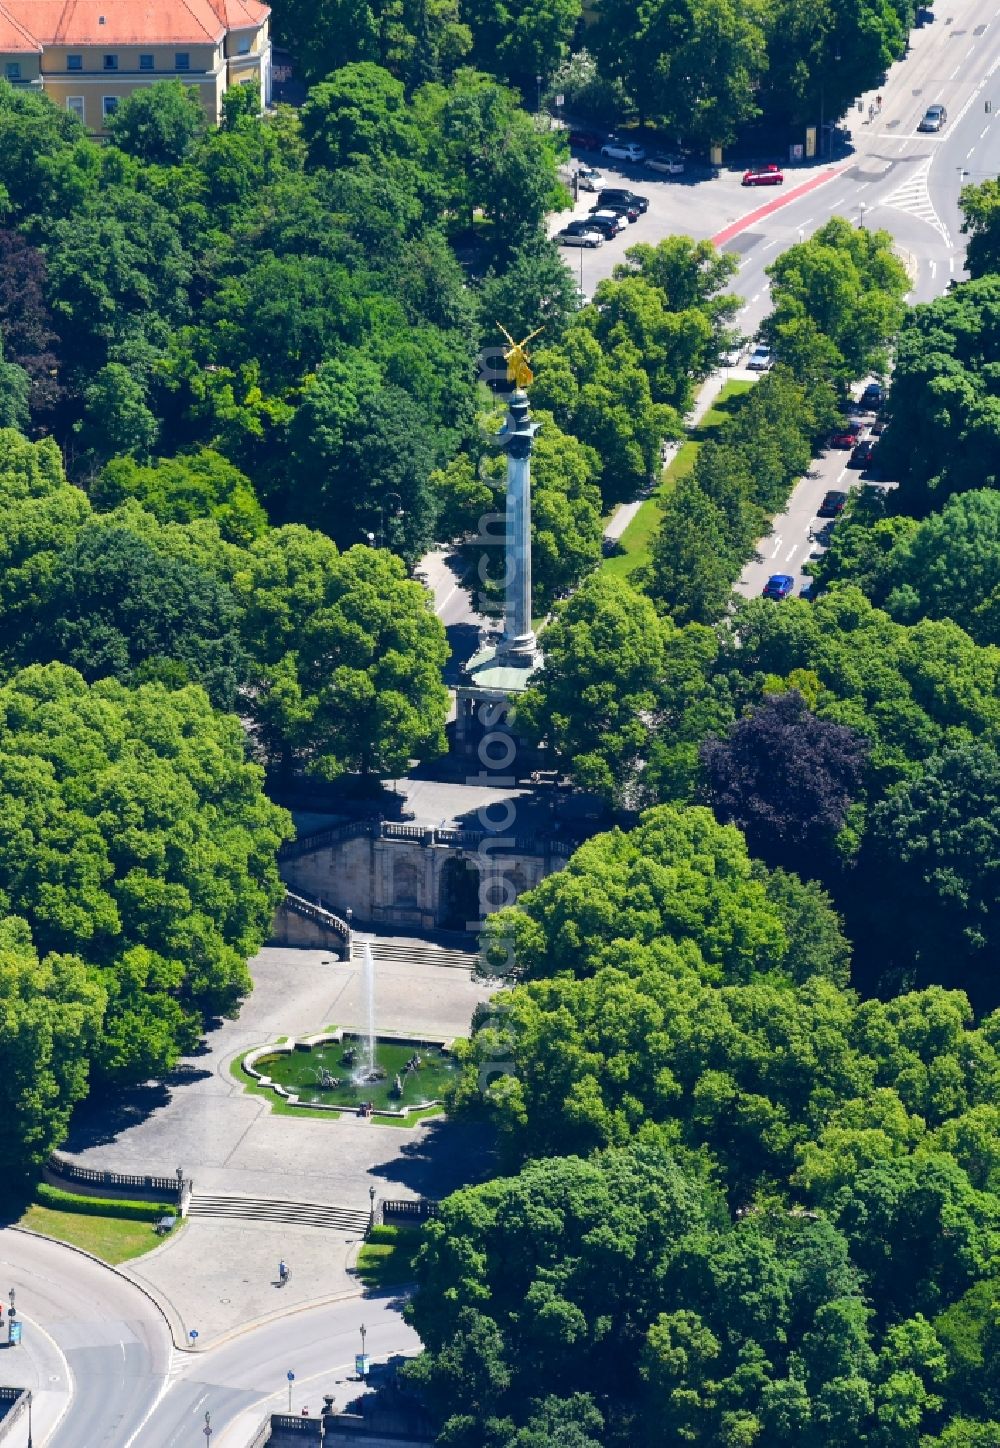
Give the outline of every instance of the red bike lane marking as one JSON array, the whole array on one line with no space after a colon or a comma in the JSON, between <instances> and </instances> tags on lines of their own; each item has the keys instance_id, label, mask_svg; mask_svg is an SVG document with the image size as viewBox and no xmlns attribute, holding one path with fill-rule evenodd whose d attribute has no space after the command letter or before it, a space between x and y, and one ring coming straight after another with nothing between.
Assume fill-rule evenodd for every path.
<instances>
[{"instance_id":1,"label":"red bike lane marking","mask_svg":"<svg viewBox=\"0 0 1000 1448\"><path fill-rule=\"evenodd\" d=\"M755 222L769 215L840 174L840 168L833 168L814 177L732 223L710 239L714 246L719 247Z\"/></svg>"}]
</instances>

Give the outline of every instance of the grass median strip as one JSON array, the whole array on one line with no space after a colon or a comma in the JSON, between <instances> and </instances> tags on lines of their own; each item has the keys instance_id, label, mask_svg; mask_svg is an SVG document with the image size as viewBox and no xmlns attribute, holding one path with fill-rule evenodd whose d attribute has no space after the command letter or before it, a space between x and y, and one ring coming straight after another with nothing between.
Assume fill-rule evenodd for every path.
<instances>
[{"instance_id":1,"label":"grass median strip","mask_svg":"<svg viewBox=\"0 0 1000 1448\"><path fill-rule=\"evenodd\" d=\"M697 426L691 429L675 457L663 473L660 483L649 498L645 500L624 531L620 540L623 551L604 560L602 567L612 576L626 579L651 562L654 539L659 526L662 505L679 481L689 473L694 465L701 442L728 417L732 400L746 393L754 384L745 380L730 380L724 385L715 401Z\"/></svg>"},{"instance_id":2,"label":"grass median strip","mask_svg":"<svg viewBox=\"0 0 1000 1448\"><path fill-rule=\"evenodd\" d=\"M106 1203L110 1210L105 1214L83 1211L71 1206L57 1208L34 1203L22 1215L17 1224L47 1237L86 1250L112 1266L138 1257L160 1245L163 1239L157 1235L153 1222L118 1215L114 1208L119 1204ZM172 1232L183 1230L183 1223L177 1223ZM123 1202L122 1207L137 1205Z\"/></svg>"}]
</instances>

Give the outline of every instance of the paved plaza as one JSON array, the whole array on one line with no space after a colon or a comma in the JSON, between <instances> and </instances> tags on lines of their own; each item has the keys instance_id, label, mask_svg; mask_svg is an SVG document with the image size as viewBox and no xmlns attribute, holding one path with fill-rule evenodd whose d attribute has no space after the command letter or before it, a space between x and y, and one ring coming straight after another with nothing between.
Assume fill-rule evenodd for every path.
<instances>
[{"instance_id":1,"label":"paved plaza","mask_svg":"<svg viewBox=\"0 0 1000 1448\"><path fill-rule=\"evenodd\" d=\"M468 1130L441 1122L401 1129L345 1115L335 1122L273 1114L268 1099L247 1093L231 1074L231 1065L250 1047L332 1026L363 1028L359 962L342 963L322 950L266 948L250 963L255 985L237 1020L220 1022L208 1032L201 1054L186 1058L170 1081L123 1094L116 1102L87 1105L77 1116L63 1154L85 1167L172 1176L178 1166L194 1179L196 1190L326 1203L367 1209L369 1184L383 1197L441 1194L462 1178L469 1161ZM448 1037L468 1034L472 1011L491 991L464 970L415 962L379 962L376 973L376 1022L380 1030Z\"/></svg>"}]
</instances>

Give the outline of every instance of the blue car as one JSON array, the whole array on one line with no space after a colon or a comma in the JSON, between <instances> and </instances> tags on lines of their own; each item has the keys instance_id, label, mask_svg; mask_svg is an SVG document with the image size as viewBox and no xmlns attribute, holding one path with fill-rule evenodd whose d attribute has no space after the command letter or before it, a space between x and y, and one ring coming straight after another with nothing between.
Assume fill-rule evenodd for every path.
<instances>
[{"instance_id":1,"label":"blue car","mask_svg":"<svg viewBox=\"0 0 1000 1448\"><path fill-rule=\"evenodd\" d=\"M794 590L794 579L791 575L777 574L769 578L762 592L762 596L778 600L785 600Z\"/></svg>"}]
</instances>

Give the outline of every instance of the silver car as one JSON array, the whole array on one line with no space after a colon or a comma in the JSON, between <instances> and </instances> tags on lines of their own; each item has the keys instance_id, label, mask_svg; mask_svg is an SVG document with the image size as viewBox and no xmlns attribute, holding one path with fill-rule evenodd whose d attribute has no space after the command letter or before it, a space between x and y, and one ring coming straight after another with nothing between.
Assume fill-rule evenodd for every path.
<instances>
[{"instance_id":1,"label":"silver car","mask_svg":"<svg viewBox=\"0 0 1000 1448\"><path fill-rule=\"evenodd\" d=\"M947 110L942 104L935 104L927 108L918 126L918 130L922 132L940 132L947 120Z\"/></svg>"},{"instance_id":2,"label":"silver car","mask_svg":"<svg viewBox=\"0 0 1000 1448\"><path fill-rule=\"evenodd\" d=\"M764 371L768 370L772 364L771 351L768 346L758 345L754 349L747 361L746 365L749 370Z\"/></svg>"},{"instance_id":3,"label":"silver car","mask_svg":"<svg viewBox=\"0 0 1000 1448\"><path fill-rule=\"evenodd\" d=\"M596 248L603 244L604 238L601 232L594 230L581 231L565 229L557 233L556 239L562 246L577 246L585 248Z\"/></svg>"}]
</instances>

